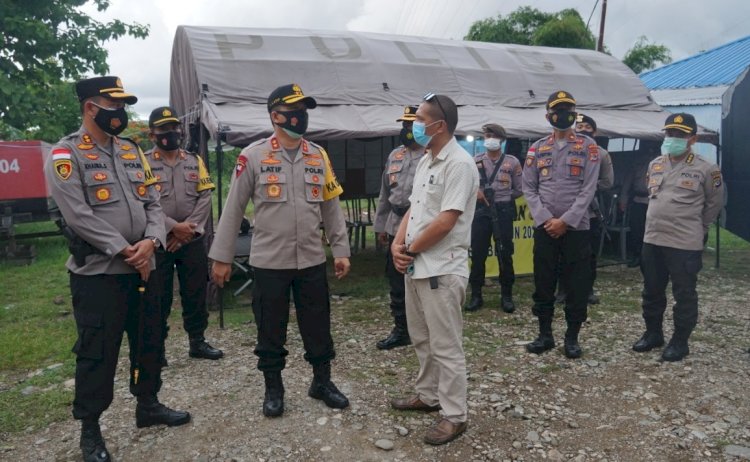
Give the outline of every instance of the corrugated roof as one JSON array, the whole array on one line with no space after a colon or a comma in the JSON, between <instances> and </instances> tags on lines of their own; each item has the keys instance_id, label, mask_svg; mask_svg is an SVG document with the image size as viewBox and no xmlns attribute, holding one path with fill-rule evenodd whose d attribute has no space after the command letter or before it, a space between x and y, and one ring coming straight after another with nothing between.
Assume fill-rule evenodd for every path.
<instances>
[{"instance_id":1,"label":"corrugated roof","mask_svg":"<svg viewBox=\"0 0 750 462\"><path fill-rule=\"evenodd\" d=\"M725 85L709 87L680 89L666 89L652 90L651 94L654 101L661 106L698 105L722 105L722 96L729 86Z\"/></svg>"},{"instance_id":2,"label":"corrugated roof","mask_svg":"<svg viewBox=\"0 0 750 462\"><path fill-rule=\"evenodd\" d=\"M722 85L728 85L734 82L741 72L750 65L750 35L715 48L672 63L653 70L644 72L639 75L644 84L651 90L660 89L673 89L703 87Z\"/></svg>"}]
</instances>

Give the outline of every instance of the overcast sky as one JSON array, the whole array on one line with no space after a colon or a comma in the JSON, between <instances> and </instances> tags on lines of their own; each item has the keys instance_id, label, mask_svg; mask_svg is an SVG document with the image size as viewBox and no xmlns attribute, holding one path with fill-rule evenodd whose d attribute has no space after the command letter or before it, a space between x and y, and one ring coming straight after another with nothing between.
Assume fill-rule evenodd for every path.
<instances>
[{"instance_id":1,"label":"overcast sky","mask_svg":"<svg viewBox=\"0 0 750 462\"><path fill-rule=\"evenodd\" d=\"M348 30L457 39L462 39L474 21L500 14L505 15L523 5L528 5L546 12L555 12L565 8L576 8L586 22L597 0L218 0L111 0L111 7L103 14L88 3L83 10L102 22L113 18L150 25L150 36L144 40L125 38L108 43L110 73L121 77L126 89L139 97L139 101L133 108L145 118L154 107L168 104L171 49L176 29L179 25L251 27L282 27L324 30ZM640 36L645 35L652 41L665 45L671 50L673 59L678 60L750 34L750 2L746 0L608 0L605 33L605 44L616 58L621 58ZM598 37L601 4L600 0L589 26Z\"/></svg>"}]
</instances>

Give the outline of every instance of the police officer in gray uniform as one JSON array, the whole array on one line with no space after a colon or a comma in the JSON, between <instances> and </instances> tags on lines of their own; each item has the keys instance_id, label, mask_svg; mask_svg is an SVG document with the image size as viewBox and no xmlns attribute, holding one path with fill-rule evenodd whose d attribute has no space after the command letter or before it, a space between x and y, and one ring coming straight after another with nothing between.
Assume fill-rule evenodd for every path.
<instances>
[{"instance_id":1,"label":"police officer in gray uniform","mask_svg":"<svg viewBox=\"0 0 750 462\"><path fill-rule=\"evenodd\" d=\"M136 426L141 427L163 424L174 426L189 423L190 413L171 410L158 401L157 394L161 386L161 367L159 361L161 342L161 319L158 302L159 282L152 272L154 268L154 252L165 239L164 223L152 172L139 146L130 140L116 137L129 124L125 104L135 104L138 98L125 92L119 77L107 76L81 80L75 86L81 106L83 122L79 131L64 138L54 146L44 168L48 187L67 225L64 230L72 253L67 262L78 338L73 350L76 355L75 395L73 403L73 416L82 421L80 445L85 462L101 462L111 460L100 431L99 416L112 404L114 379L123 332L127 332L130 348L130 391L137 397ZM148 282L143 296L144 281Z\"/></svg>"},{"instance_id":2,"label":"police officer in gray uniform","mask_svg":"<svg viewBox=\"0 0 750 462\"><path fill-rule=\"evenodd\" d=\"M154 109L149 118L149 136L155 147L146 154L156 181L154 186L160 195L160 202L164 215L167 236L166 247L156 250L156 269L163 284L161 300L164 340L169 330L168 322L173 302L174 272L177 267L184 330L189 334L189 357L216 360L223 356L223 352L207 343L204 336L208 323L208 311L206 305L206 295L208 279L208 262L206 246L203 238L205 225L210 215L211 195L214 185L201 158L180 149L182 138L182 129L176 112L173 108L165 106ZM166 356L162 356L162 365L167 366Z\"/></svg>"},{"instance_id":3,"label":"police officer in gray uniform","mask_svg":"<svg viewBox=\"0 0 750 462\"><path fill-rule=\"evenodd\" d=\"M629 229L628 240L628 251L631 257L626 265L631 268L640 266L640 258L645 230L646 215L649 201L647 174L650 161L659 155L660 145L650 140L640 140L639 148L634 157L633 165L624 177L618 206L623 214L629 206L627 217Z\"/></svg>"},{"instance_id":4,"label":"police officer in gray uniform","mask_svg":"<svg viewBox=\"0 0 750 462\"><path fill-rule=\"evenodd\" d=\"M540 354L555 347L552 331L552 322L559 265L561 282L568 292L565 307L567 330L565 335L564 352L568 358L578 358L583 354L578 342L578 333L587 316L587 300L591 287L590 245L588 208L594 197L599 176L599 148L591 138L574 133L573 126L576 120L575 99L567 91L556 91L547 99L547 119L554 128L554 133L533 143L528 152L523 173L523 189L534 223L534 275L535 285L533 313L539 318L539 337L525 347L530 353Z\"/></svg>"},{"instance_id":5,"label":"police officer in gray uniform","mask_svg":"<svg viewBox=\"0 0 750 462\"><path fill-rule=\"evenodd\" d=\"M263 406L263 414L270 417L282 415L284 408L284 391L281 374L288 352L285 348L291 291L294 297L298 323L305 350L305 358L313 367L314 378L307 394L333 408L346 408L350 403L331 380L331 361L336 356L330 330L330 305L326 269L326 256L321 243L319 225L322 220L334 259L335 274L340 279L348 273L350 251L345 221L338 198L343 191L335 177L327 154L323 148L303 138L308 124L308 109L316 108L316 100L304 94L297 84L289 84L276 88L268 98L267 106L275 134L246 147L239 155L227 200L209 256L213 261L212 278L220 288L229 279L235 252L235 243L247 203L251 198L254 205L255 225L249 263L255 268L255 282L253 286L253 310L258 329L257 344L254 352L258 357L258 367L264 374L266 390Z\"/></svg>"},{"instance_id":6,"label":"police officer in gray uniform","mask_svg":"<svg viewBox=\"0 0 750 462\"><path fill-rule=\"evenodd\" d=\"M410 206L409 199L411 193L417 164L425 152L425 148L415 142L411 130L413 122L416 118L417 106L405 106L403 115L396 120L403 123L400 135L401 144L389 154L383 174L376 216L374 222L374 229L381 244L386 246L386 273L390 288L390 306L395 325L387 337L377 342L376 347L382 351L410 344L406 315L404 275L395 269L390 249L391 244L400 224L402 218Z\"/></svg>"},{"instance_id":7,"label":"police officer in gray uniform","mask_svg":"<svg viewBox=\"0 0 750 462\"><path fill-rule=\"evenodd\" d=\"M689 354L688 339L697 322L698 314L697 275L702 267L702 255L709 228L721 211L723 200L722 176L718 166L693 153L691 148L696 141L697 125L694 117L689 113L670 114L665 123L665 138L661 148L663 155L650 162L648 173L649 200L643 249L641 255L641 269L644 280L642 308L647 331L632 347L637 352L649 351L664 344L662 323L667 303L665 292L670 279L675 303L673 307L674 333L662 355L664 361L679 361Z\"/></svg>"},{"instance_id":8,"label":"police officer in gray uniform","mask_svg":"<svg viewBox=\"0 0 750 462\"><path fill-rule=\"evenodd\" d=\"M498 124L487 124L482 127L486 152L474 157L480 176L480 187L478 192L476 210L471 229L471 269L469 279L471 290L470 300L466 307L467 312L479 310L483 304L482 290L485 280L485 263L488 253L491 237L494 237L495 251L499 267L499 280L501 287L501 307L504 312L511 313L516 309L512 297L512 289L515 279L512 256L514 252L513 235L513 223L516 217L515 198L522 196L521 185L522 168L517 158L503 152L507 136L504 128Z\"/></svg>"}]
</instances>

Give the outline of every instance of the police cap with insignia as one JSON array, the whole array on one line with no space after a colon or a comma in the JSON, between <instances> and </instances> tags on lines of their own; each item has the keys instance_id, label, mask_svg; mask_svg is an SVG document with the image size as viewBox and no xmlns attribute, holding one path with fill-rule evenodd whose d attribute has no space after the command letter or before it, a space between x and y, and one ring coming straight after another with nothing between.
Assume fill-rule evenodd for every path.
<instances>
[{"instance_id":1,"label":"police cap with insignia","mask_svg":"<svg viewBox=\"0 0 750 462\"><path fill-rule=\"evenodd\" d=\"M267 105L269 114L275 106L285 104L291 104L302 101L308 109L314 109L317 105L316 100L312 97L304 95L299 85L293 83L278 87L272 92L268 98Z\"/></svg>"},{"instance_id":2,"label":"police cap with insignia","mask_svg":"<svg viewBox=\"0 0 750 462\"><path fill-rule=\"evenodd\" d=\"M595 120L589 116L584 114L578 114L577 118L576 123L586 123L590 125L594 132L596 132L597 128L597 126Z\"/></svg>"},{"instance_id":3,"label":"police cap with insignia","mask_svg":"<svg viewBox=\"0 0 750 462\"><path fill-rule=\"evenodd\" d=\"M160 126L169 123L180 123L177 113L172 107L166 106L155 108L151 113L149 119L149 128L159 127Z\"/></svg>"},{"instance_id":4,"label":"police cap with insignia","mask_svg":"<svg viewBox=\"0 0 750 462\"><path fill-rule=\"evenodd\" d=\"M573 105L576 105L576 101L573 96L570 92L560 90L552 93L549 97L546 104L547 109L551 109L560 104L565 103Z\"/></svg>"},{"instance_id":5,"label":"police cap with insignia","mask_svg":"<svg viewBox=\"0 0 750 462\"><path fill-rule=\"evenodd\" d=\"M403 115L395 120L398 122L412 122L416 120L416 112L418 108L417 106L405 106L404 109Z\"/></svg>"},{"instance_id":6,"label":"police cap with insignia","mask_svg":"<svg viewBox=\"0 0 750 462\"><path fill-rule=\"evenodd\" d=\"M102 76L81 80L76 83L76 93L80 102L83 102L85 99L97 96L101 96L116 100L121 100L130 105L135 104L138 100L136 96L125 92L120 78L113 76Z\"/></svg>"},{"instance_id":7,"label":"police cap with insignia","mask_svg":"<svg viewBox=\"0 0 750 462\"><path fill-rule=\"evenodd\" d=\"M493 123L485 124L482 128L483 133L491 133L500 138L505 139L507 138L506 131L501 125Z\"/></svg>"},{"instance_id":8,"label":"police cap with insignia","mask_svg":"<svg viewBox=\"0 0 750 462\"><path fill-rule=\"evenodd\" d=\"M693 115L686 113L671 114L666 120L662 130L675 129L692 135L697 133L697 124Z\"/></svg>"}]
</instances>

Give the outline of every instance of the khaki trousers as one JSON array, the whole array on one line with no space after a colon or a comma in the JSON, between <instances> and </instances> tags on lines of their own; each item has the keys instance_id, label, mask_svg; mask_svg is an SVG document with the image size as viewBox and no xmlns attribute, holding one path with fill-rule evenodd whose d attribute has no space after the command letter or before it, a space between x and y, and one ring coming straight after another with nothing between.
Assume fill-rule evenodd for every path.
<instances>
[{"instance_id":1,"label":"khaki trousers","mask_svg":"<svg viewBox=\"0 0 750 462\"><path fill-rule=\"evenodd\" d=\"M463 320L461 311L465 298L468 279L457 275L438 276L438 287L434 289L430 287L430 279L414 279L405 275L407 321L409 333L419 361L420 367L415 388L422 402L431 406L439 404L442 408L441 414L453 423L463 422L467 420L467 388L466 365L462 342Z\"/></svg>"}]
</instances>

